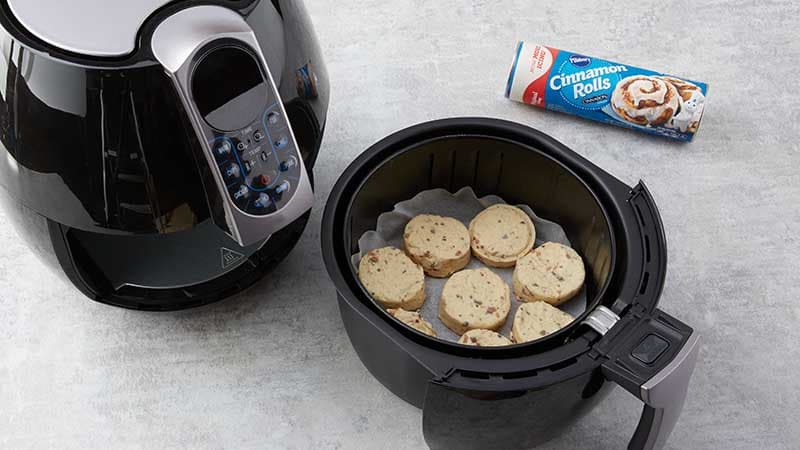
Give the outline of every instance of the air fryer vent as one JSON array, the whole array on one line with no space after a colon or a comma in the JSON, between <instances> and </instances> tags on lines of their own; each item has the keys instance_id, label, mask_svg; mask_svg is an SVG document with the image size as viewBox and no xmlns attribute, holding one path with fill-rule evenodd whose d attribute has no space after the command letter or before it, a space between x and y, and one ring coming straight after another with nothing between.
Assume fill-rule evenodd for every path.
<instances>
[{"instance_id":1,"label":"air fryer vent","mask_svg":"<svg viewBox=\"0 0 800 450\"><path fill-rule=\"evenodd\" d=\"M635 215L640 227L642 248L642 270L634 300L647 305L654 304L660 294L660 290L663 285L663 279L657 279L659 274L663 274L665 270L665 260L664 251L658 243L663 242L663 236L659 235L659 218L649 194L643 184L639 185L631 191L629 202L635 211Z\"/></svg>"},{"instance_id":2,"label":"air fryer vent","mask_svg":"<svg viewBox=\"0 0 800 450\"><path fill-rule=\"evenodd\" d=\"M524 371L502 374L502 378L511 380L512 379L521 379L533 377L538 375L538 370L528 370Z\"/></svg>"},{"instance_id":3,"label":"air fryer vent","mask_svg":"<svg viewBox=\"0 0 800 450\"><path fill-rule=\"evenodd\" d=\"M571 358L553 365L549 367L549 370L554 372L565 368L577 363L577 358Z\"/></svg>"},{"instance_id":4,"label":"air fryer vent","mask_svg":"<svg viewBox=\"0 0 800 450\"><path fill-rule=\"evenodd\" d=\"M644 228L646 227L646 223L644 219L644 214L643 216L642 210L639 205L635 204L634 205L635 209L637 213L637 217L642 227Z\"/></svg>"},{"instance_id":5,"label":"air fryer vent","mask_svg":"<svg viewBox=\"0 0 800 450\"><path fill-rule=\"evenodd\" d=\"M645 272L642 278L642 279L639 290L639 294L642 295L646 292L648 285L650 275L649 272Z\"/></svg>"},{"instance_id":6,"label":"air fryer vent","mask_svg":"<svg viewBox=\"0 0 800 450\"><path fill-rule=\"evenodd\" d=\"M476 379L489 379L490 375L487 373L460 370L459 372L462 377Z\"/></svg>"}]
</instances>

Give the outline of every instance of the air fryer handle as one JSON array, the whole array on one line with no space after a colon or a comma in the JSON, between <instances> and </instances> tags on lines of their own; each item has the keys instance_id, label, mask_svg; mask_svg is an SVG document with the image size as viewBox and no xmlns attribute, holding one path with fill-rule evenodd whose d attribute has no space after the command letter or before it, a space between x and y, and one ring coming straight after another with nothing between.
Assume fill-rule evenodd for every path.
<instances>
[{"instance_id":1,"label":"air fryer handle","mask_svg":"<svg viewBox=\"0 0 800 450\"><path fill-rule=\"evenodd\" d=\"M662 448L676 424L686 398L689 381L694 369L699 349L699 336L692 328L663 312L657 309L653 314L643 317L612 338L608 361L601 366L606 378L620 385L645 403L638 426L628 446L628 450L646 450Z\"/></svg>"}]
</instances>

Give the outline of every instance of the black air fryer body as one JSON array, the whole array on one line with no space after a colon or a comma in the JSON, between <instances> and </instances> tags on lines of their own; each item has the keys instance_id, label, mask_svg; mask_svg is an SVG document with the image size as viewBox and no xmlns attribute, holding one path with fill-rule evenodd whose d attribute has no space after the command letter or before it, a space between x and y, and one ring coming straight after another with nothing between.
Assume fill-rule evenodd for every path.
<instances>
[{"instance_id":1,"label":"black air fryer body","mask_svg":"<svg viewBox=\"0 0 800 450\"><path fill-rule=\"evenodd\" d=\"M308 16L299 0L145 0L133 2L97 2L97 12L75 11L68 1L3 0L0 4L0 142L0 190L8 215L31 246L68 276L77 288L93 299L125 307L158 310L191 307L221 299L252 284L290 251L306 225L311 205L311 173L323 134L329 97L327 76ZM107 16L108 22L97 23L96 18Z\"/></svg>"},{"instance_id":2,"label":"black air fryer body","mask_svg":"<svg viewBox=\"0 0 800 450\"><path fill-rule=\"evenodd\" d=\"M605 396L613 385L619 384L645 402L641 420L629 447L635 450L662 447L681 410L698 350L698 336L691 328L657 309L666 273L666 245L659 212L643 183L632 189L544 134L517 124L488 119L453 119L423 124L400 132L371 147L346 170L332 191L323 220L322 238L325 263L337 289L341 315L353 346L370 372L395 394L423 410L423 431L427 442L433 449L528 449L563 432ZM494 194L513 204L529 204L539 216L562 224L575 249L583 256L587 270L587 311L567 327L538 341L506 347L486 348L467 346L429 337L394 320L368 296L350 262L363 232L374 228L379 215L426 189L441 188L454 192L468 185L480 196Z\"/></svg>"}]
</instances>

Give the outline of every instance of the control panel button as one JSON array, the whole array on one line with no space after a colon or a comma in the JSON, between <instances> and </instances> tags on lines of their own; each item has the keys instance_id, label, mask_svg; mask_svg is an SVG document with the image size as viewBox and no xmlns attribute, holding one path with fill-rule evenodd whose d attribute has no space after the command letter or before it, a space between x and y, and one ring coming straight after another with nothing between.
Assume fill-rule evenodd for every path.
<instances>
[{"instance_id":1,"label":"control panel button","mask_svg":"<svg viewBox=\"0 0 800 450\"><path fill-rule=\"evenodd\" d=\"M264 187L269 186L272 180L271 179L268 175L264 174L263 174L256 177L255 182L259 185Z\"/></svg>"},{"instance_id":2,"label":"control panel button","mask_svg":"<svg viewBox=\"0 0 800 450\"><path fill-rule=\"evenodd\" d=\"M280 113L276 111L272 111L267 114L267 123L271 125L276 125L279 123L280 119Z\"/></svg>"},{"instance_id":3,"label":"control panel button","mask_svg":"<svg viewBox=\"0 0 800 450\"><path fill-rule=\"evenodd\" d=\"M253 182L255 186L262 187L269 187L277 181L279 175L277 171L271 169L262 171L260 175L254 177Z\"/></svg>"},{"instance_id":4,"label":"control panel button","mask_svg":"<svg viewBox=\"0 0 800 450\"><path fill-rule=\"evenodd\" d=\"M271 205L272 201L268 194L264 193L261 193L256 201L254 202L254 206L258 209L265 209Z\"/></svg>"},{"instance_id":5,"label":"control panel button","mask_svg":"<svg viewBox=\"0 0 800 450\"><path fill-rule=\"evenodd\" d=\"M289 191L289 190L291 186L289 182L287 181L283 181L275 188L275 192L278 194L282 194L285 192Z\"/></svg>"},{"instance_id":6,"label":"control panel button","mask_svg":"<svg viewBox=\"0 0 800 450\"><path fill-rule=\"evenodd\" d=\"M247 145L243 142L239 142L237 145L237 149L241 152L245 150L247 147Z\"/></svg>"},{"instance_id":7,"label":"control panel button","mask_svg":"<svg viewBox=\"0 0 800 450\"><path fill-rule=\"evenodd\" d=\"M637 346L633 351L632 356L638 360L646 364L651 364L657 360L669 347L669 343L661 337L654 334L648 334Z\"/></svg>"},{"instance_id":8,"label":"control panel button","mask_svg":"<svg viewBox=\"0 0 800 450\"><path fill-rule=\"evenodd\" d=\"M231 179L238 179L241 174L240 167L236 164L232 164L228 165L224 172L225 177L230 180Z\"/></svg>"},{"instance_id":9,"label":"control panel button","mask_svg":"<svg viewBox=\"0 0 800 450\"><path fill-rule=\"evenodd\" d=\"M284 161L280 163L280 169L282 172L286 172L297 166L297 160L294 156L290 156L289 158Z\"/></svg>"},{"instance_id":10,"label":"control panel button","mask_svg":"<svg viewBox=\"0 0 800 450\"><path fill-rule=\"evenodd\" d=\"M277 139L274 143L275 148L279 149L283 149L287 146L289 141L287 136L284 135Z\"/></svg>"},{"instance_id":11,"label":"control panel button","mask_svg":"<svg viewBox=\"0 0 800 450\"><path fill-rule=\"evenodd\" d=\"M269 155L266 151L262 151L264 152L261 152L260 157L262 161L266 161L269 159Z\"/></svg>"},{"instance_id":12,"label":"control panel button","mask_svg":"<svg viewBox=\"0 0 800 450\"><path fill-rule=\"evenodd\" d=\"M237 200L242 200L248 198L250 194L250 191L248 187L244 185L241 185L238 189L233 195L234 199Z\"/></svg>"},{"instance_id":13,"label":"control panel button","mask_svg":"<svg viewBox=\"0 0 800 450\"><path fill-rule=\"evenodd\" d=\"M243 165L246 173L249 174L251 173L255 165L253 161L244 161Z\"/></svg>"},{"instance_id":14,"label":"control panel button","mask_svg":"<svg viewBox=\"0 0 800 450\"><path fill-rule=\"evenodd\" d=\"M261 142L264 138L264 134L259 130L256 130L253 135L253 139L257 142Z\"/></svg>"},{"instance_id":15,"label":"control panel button","mask_svg":"<svg viewBox=\"0 0 800 450\"><path fill-rule=\"evenodd\" d=\"M232 146L230 142L225 140L219 142L214 146L213 151L214 155L218 158L223 159L230 155L232 151Z\"/></svg>"}]
</instances>

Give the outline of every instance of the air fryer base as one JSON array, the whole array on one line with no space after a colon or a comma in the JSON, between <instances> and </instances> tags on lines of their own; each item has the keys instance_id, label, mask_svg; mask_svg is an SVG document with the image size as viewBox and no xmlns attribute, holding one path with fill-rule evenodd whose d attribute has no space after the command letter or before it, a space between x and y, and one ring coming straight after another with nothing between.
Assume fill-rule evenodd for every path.
<instances>
[{"instance_id":1,"label":"air fryer base","mask_svg":"<svg viewBox=\"0 0 800 450\"><path fill-rule=\"evenodd\" d=\"M84 294L94 301L128 309L150 311L171 311L195 308L216 302L234 295L246 289L264 277L288 255L300 239L311 215L309 211L291 224L272 235L262 248L236 269L211 281L192 286L174 289L150 289L135 287L127 287L117 290L112 288L89 259L85 257L81 249L69 235L69 228L48 220L49 231L57 259L68 279Z\"/></svg>"}]
</instances>

